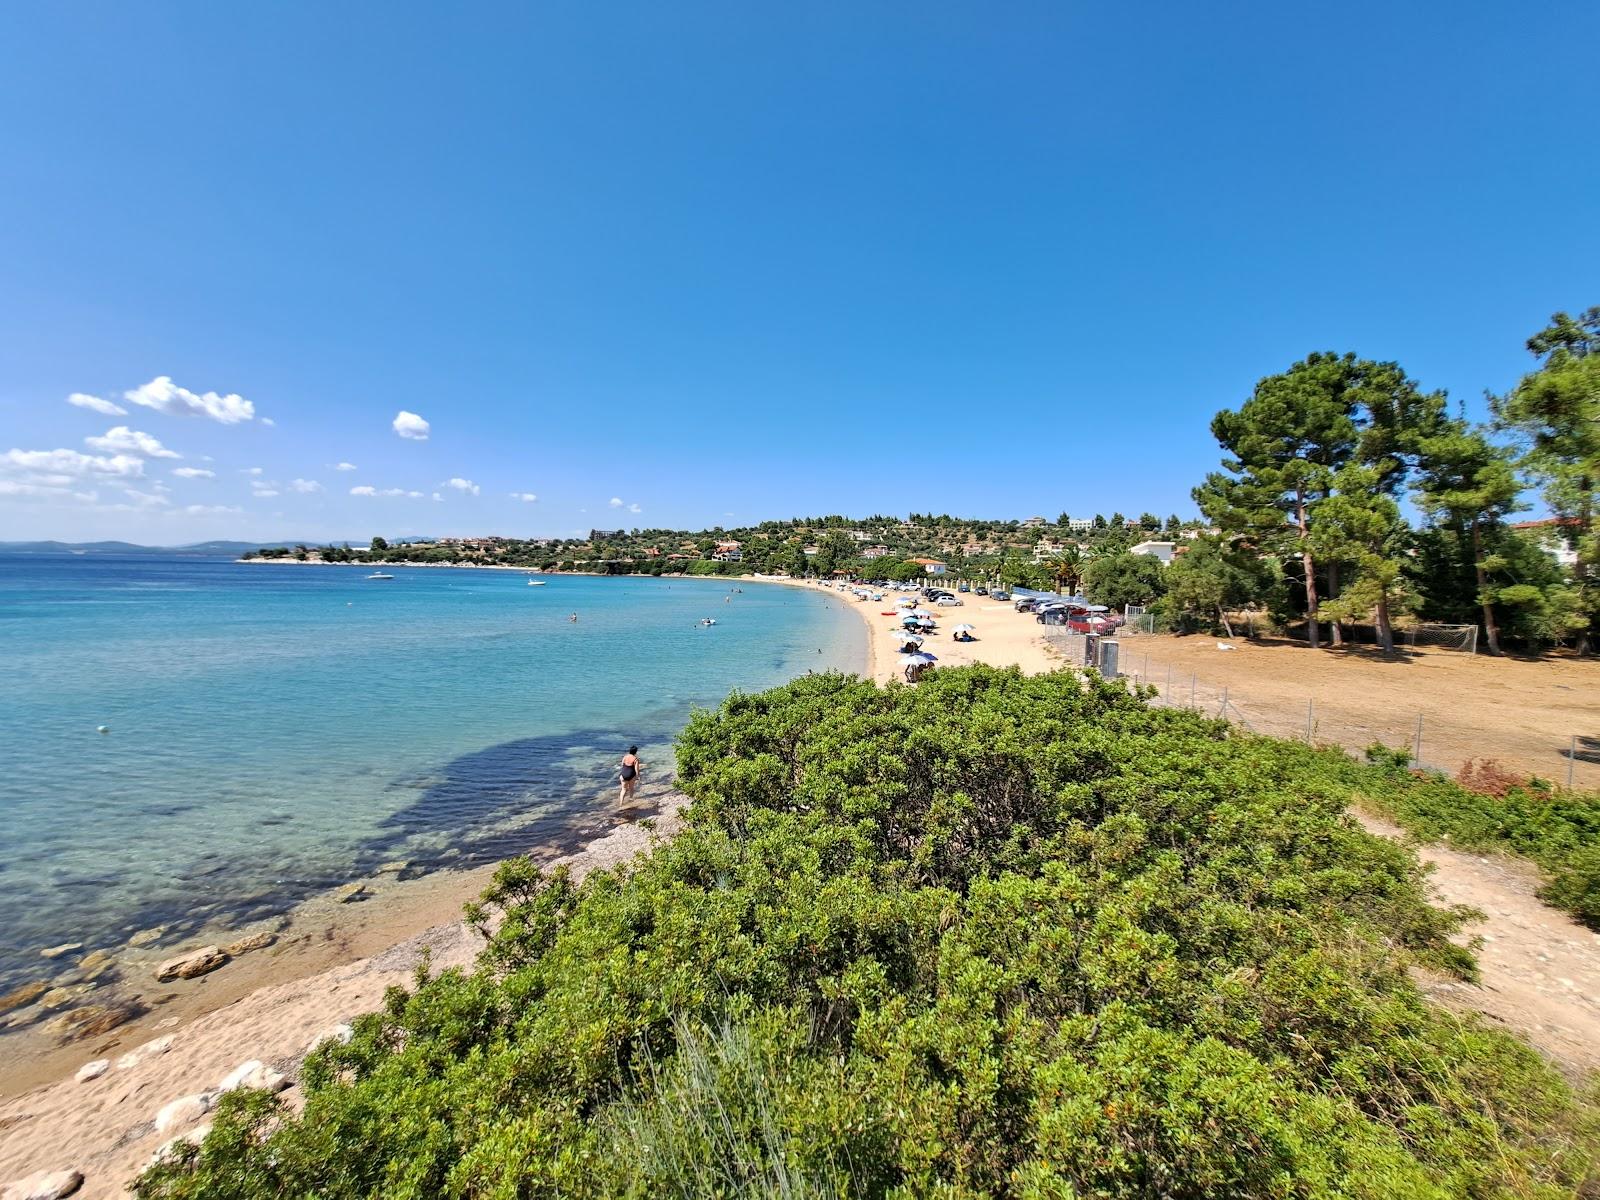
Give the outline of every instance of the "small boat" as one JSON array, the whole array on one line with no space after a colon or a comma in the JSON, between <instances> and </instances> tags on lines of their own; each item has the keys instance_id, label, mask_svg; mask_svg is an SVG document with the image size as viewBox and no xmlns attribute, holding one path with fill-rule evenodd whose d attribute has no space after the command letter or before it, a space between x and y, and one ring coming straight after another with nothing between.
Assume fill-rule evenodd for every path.
<instances>
[{"instance_id":1,"label":"small boat","mask_svg":"<svg viewBox=\"0 0 1600 1200\"><path fill-rule=\"evenodd\" d=\"M369 580L391 580L395 578L392 574L386 573L379 571L365 577Z\"/></svg>"},{"instance_id":2,"label":"small boat","mask_svg":"<svg viewBox=\"0 0 1600 1200\"><path fill-rule=\"evenodd\" d=\"M527 582L527 586L532 587L541 587L546 585L546 581L530 579Z\"/></svg>"},{"instance_id":3,"label":"small boat","mask_svg":"<svg viewBox=\"0 0 1600 1200\"><path fill-rule=\"evenodd\" d=\"M709 618L704 618L698 623L702 626L712 626L716 624L716 619L707 617Z\"/></svg>"}]
</instances>

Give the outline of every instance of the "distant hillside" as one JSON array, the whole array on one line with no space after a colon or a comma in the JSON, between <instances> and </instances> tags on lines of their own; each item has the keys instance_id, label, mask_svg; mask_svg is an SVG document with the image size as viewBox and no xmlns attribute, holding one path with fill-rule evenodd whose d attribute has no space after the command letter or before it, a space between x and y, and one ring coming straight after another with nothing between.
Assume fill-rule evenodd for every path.
<instances>
[{"instance_id":1,"label":"distant hillside","mask_svg":"<svg viewBox=\"0 0 1600 1200\"><path fill-rule=\"evenodd\" d=\"M119 541L105 541L85 543L68 543L57 541L37 541L33 542L0 542L0 554L75 554L98 555L150 554L236 557L262 547L262 542L212 541L182 546L165 547L140 545ZM265 543L270 546L294 546L296 542Z\"/></svg>"}]
</instances>

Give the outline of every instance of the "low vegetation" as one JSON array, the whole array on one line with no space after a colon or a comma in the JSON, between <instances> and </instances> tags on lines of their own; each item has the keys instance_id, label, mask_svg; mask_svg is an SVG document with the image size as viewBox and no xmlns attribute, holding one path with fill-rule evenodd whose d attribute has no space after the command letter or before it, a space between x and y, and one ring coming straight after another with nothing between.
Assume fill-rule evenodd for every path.
<instances>
[{"instance_id":1,"label":"low vegetation","mask_svg":"<svg viewBox=\"0 0 1600 1200\"><path fill-rule=\"evenodd\" d=\"M1366 773L1359 783L1360 803L1390 818L1425 841L1444 841L1464 850L1514 853L1529 858L1543 869L1549 880L1539 895L1547 902L1568 911L1595 928L1600 928L1600 794L1557 790L1547 782L1516 775L1487 760L1469 762L1456 780L1409 771L1407 755L1375 747L1368 756L1385 770Z\"/></svg>"},{"instance_id":2,"label":"low vegetation","mask_svg":"<svg viewBox=\"0 0 1600 1200\"><path fill-rule=\"evenodd\" d=\"M505 865L473 915L494 933L476 971L423 977L306 1064L304 1113L291 1119L265 1094L229 1094L209 1138L142 1177L140 1197L940 1196L1558 1197L1595 1194L1597 1111L1524 1043L1430 1006L1410 980L1415 966L1472 975L1471 957L1448 941L1463 916L1428 905L1414 854L1362 831L1344 811L1359 786L1392 797L1419 783L1403 771L1238 732L1190 712L1152 708L1118 684L973 667L939 672L915 689L819 675L697 715L678 742L680 782L695 800L683 832L629 868L574 881L519 860Z\"/></svg>"}]
</instances>

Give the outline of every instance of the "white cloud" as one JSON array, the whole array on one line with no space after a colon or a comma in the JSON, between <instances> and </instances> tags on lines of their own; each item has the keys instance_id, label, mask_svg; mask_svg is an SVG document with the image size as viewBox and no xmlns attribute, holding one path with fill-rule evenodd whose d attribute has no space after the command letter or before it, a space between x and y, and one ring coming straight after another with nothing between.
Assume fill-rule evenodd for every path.
<instances>
[{"instance_id":1,"label":"white cloud","mask_svg":"<svg viewBox=\"0 0 1600 1200\"><path fill-rule=\"evenodd\" d=\"M169 415L204 417L228 425L254 420L255 410L251 402L236 394L220 395L215 392L197 394L174 384L169 376L158 376L147 384L123 394L129 402Z\"/></svg>"},{"instance_id":2,"label":"white cloud","mask_svg":"<svg viewBox=\"0 0 1600 1200\"><path fill-rule=\"evenodd\" d=\"M68 449L29 451L11 448L0 461L0 470L42 477L33 481L57 486L75 479L98 476L130 478L143 476L144 464L141 459L129 455L95 456Z\"/></svg>"},{"instance_id":3,"label":"white cloud","mask_svg":"<svg viewBox=\"0 0 1600 1200\"><path fill-rule=\"evenodd\" d=\"M100 437L90 436L83 440L92 448L111 453L124 453L153 458L181 458L179 454L164 447L158 439L144 432L133 430L126 426L116 426Z\"/></svg>"},{"instance_id":4,"label":"white cloud","mask_svg":"<svg viewBox=\"0 0 1600 1200\"><path fill-rule=\"evenodd\" d=\"M268 487L259 487L252 492L252 495L257 498L271 498L276 497L280 494L278 490Z\"/></svg>"},{"instance_id":5,"label":"white cloud","mask_svg":"<svg viewBox=\"0 0 1600 1200\"><path fill-rule=\"evenodd\" d=\"M642 512L642 509L640 505L636 503L632 503L628 505L628 511L634 514L638 514Z\"/></svg>"},{"instance_id":6,"label":"white cloud","mask_svg":"<svg viewBox=\"0 0 1600 1200\"><path fill-rule=\"evenodd\" d=\"M268 427L275 427L276 423L274 419L270 418L261 418L261 425Z\"/></svg>"},{"instance_id":7,"label":"white cloud","mask_svg":"<svg viewBox=\"0 0 1600 1200\"><path fill-rule=\"evenodd\" d=\"M68 404L105 415L116 416L126 415L126 410L111 401L89 394L79 393L72 393L67 398Z\"/></svg>"},{"instance_id":8,"label":"white cloud","mask_svg":"<svg viewBox=\"0 0 1600 1200\"><path fill-rule=\"evenodd\" d=\"M608 502L609 506L615 508L623 507L624 502L621 498L613 497Z\"/></svg>"},{"instance_id":9,"label":"white cloud","mask_svg":"<svg viewBox=\"0 0 1600 1200\"><path fill-rule=\"evenodd\" d=\"M377 491L374 487L364 485L353 487L349 490L349 494L353 496L377 496Z\"/></svg>"},{"instance_id":10,"label":"white cloud","mask_svg":"<svg viewBox=\"0 0 1600 1200\"><path fill-rule=\"evenodd\" d=\"M349 494L354 496L377 497L394 497L423 498L424 492L395 487L380 490L370 485L362 485L350 489Z\"/></svg>"},{"instance_id":11,"label":"white cloud","mask_svg":"<svg viewBox=\"0 0 1600 1200\"><path fill-rule=\"evenodd\" d=\"M316 481L296 478L289 485L292 490L298 493L307 494L319 492L323 490L321 483Z\"/></svg>"},{"instance_id":12,"label":"white cloud","mask_svg":"<svg viewBox=\"0 0 1600 1200\"><path fill-rule=\"evenodd\" d=\"M264 468L257 466L241 469L241 473L252 476L261 476L264 472Z\"/></svg>"},{"instance_id":13,"label":"white cloud","mask_svg":"<svg viewBox=\"0 0 1600 1200\"><path fill-rule=\"evenodd\" d=\"M432 500L436 502L443 502L444 498L439 492L432 492Z\"/></svg>"},{"instance_id":14,"label":"white cloud","mask_svg":"<svg viewBox=\"0 0 1600 1200\"><path fill-rule=\"evenodd\" d=\"M333 468L338 471L353 471L358 469L355 464L345 461L341 461Z\"/></svg>"},{"instance_id":15,"label":"white cloud","mask_svg":"<svg viewBox=\"0 0 1600 1200\"><path fill-rule=\"evenodd\" d=\"M241 508L221 505L209 505L193 504L185 507L182 512L192 515L238 514L243 511Z\"/></svg>"},{"instance_id":16,"label":"white cloud","mask_svg":"<svg viewBox=\"0 0 1600 1200\"><path fill-rule=\"evenodd\" d=\"M430 433L430 423L420 416L402 409L392 421L393 430L403 439L416 440L427 440Z\"/></svg>"},{"instance_id":17,"label":"white cloud","mask_svg":"<svg viewBox=\"0 0 1600 1200\"><path fill-rule=\"evenodd\" d=\"M143 508L164 506L170 503L167 497L159 494L144 492L134 489L124 489L124 494L134 501L137 506Z\"/></svg>"},{"instance_id":18,"label":"white cloud","mask_svg":"<svg viewBox=\"0 0 1600 1200\"><path fill-rule=\"evenodd\" d=\"M475 496L480 493L480 487L470 480L459 477L453 477L442 485Z\"/></svg>"},{"instance_id":19,"label":"white cloud","mask_svg":"<svg viewBox=\"0 0 1600 1200\"><path fill-rule=\"evenodd\" d=\"M97 492L72 492L69 488L62 486L53 486L30 482L0 479L0 496L23 497L56 498L70 497L92 503L97 499Z\"/></svg>"},{"instance_id":20,"label":"white cloud","mask_svg":"<svg viewBox=\"0 0 1600 1200\"><path fill-rule=\"evenodd\" d=\"M189 467L181 467L173 470L171 474L176 477L192 479L201 478L215 478L215 472L209 469Z\"/></svg>"},{"instance_id":21,"label":"white cloud","mask_svg":"<svg viewBox=\"0 0 1600 1200\"><path fill-rule=\"evenodd\" d=\"M538 498L537 494L526 492L511 492L509 497L528 503L537 502Z\"/></svg>"}]
</instances>

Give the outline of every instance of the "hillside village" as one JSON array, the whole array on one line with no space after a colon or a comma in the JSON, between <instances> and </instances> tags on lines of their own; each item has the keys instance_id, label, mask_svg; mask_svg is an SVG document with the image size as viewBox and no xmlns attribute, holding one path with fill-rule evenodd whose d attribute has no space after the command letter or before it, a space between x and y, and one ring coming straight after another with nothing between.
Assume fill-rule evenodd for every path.
<instances>
[{"instance_id":1,"label":"hillside village","mask_svg":"<svg viewBox=\"0 0 1600 1200\"><path fill-rule=\"evenodd\" d=\"M1042 568L1054 557L1074 549L1087 554L1138 553L1169 562L1185 541L1216 531L1174 515L1162 519L1148 512L1131 519L1120 513L1075 518L1064 512L1053 520L1038 515L1018 520L976 520L914 513L906 517L812 517L693 532L661 529L593 529L583 538L447 537L389 542L379 537L370 548L300 546L263 549L248 557L293 557L308 561L355 561L509 566L548 571L667 574L734 575L760 572L798 574L868 573L876 577L901 580L930 574L1002 580L1009 583L1049 582Z\"/></svg>"}]
</instances>

